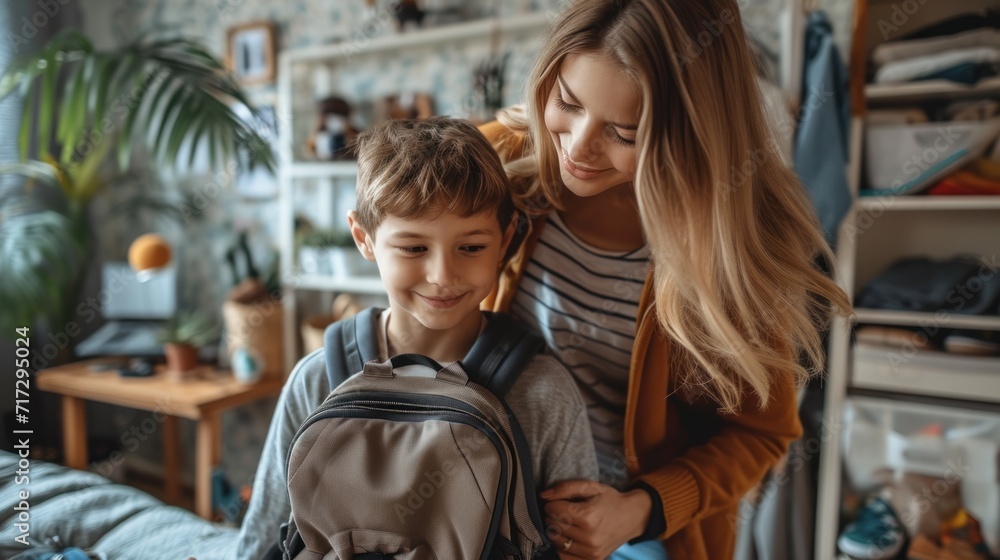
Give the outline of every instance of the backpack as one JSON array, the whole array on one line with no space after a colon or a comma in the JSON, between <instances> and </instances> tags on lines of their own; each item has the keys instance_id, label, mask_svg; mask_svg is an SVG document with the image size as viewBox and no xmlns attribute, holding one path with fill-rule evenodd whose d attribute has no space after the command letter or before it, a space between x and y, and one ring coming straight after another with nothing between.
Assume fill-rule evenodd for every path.
<instances>
[{"instance_id":1,"label":"backpack","mask_svg":"<svg viewBox=\"0 0 1000 560\"><path fill-rule=\"evenodd\" d=\"M286 469L291 511L290 522L282 527L281 549L285 560L414 559L527 559L549 545L540 516L527 442L503 398L529 360L540 351L544 343L508 316L495 313L465 358L444 368L426 356L403 354L379 364L377 343L378 309L371 308L329 327L325 335L328 377L334 390L299 428L289 448ZM417 363L434 369L436 376L397 376L392 370Z\"/></svg>"}]
</instances>

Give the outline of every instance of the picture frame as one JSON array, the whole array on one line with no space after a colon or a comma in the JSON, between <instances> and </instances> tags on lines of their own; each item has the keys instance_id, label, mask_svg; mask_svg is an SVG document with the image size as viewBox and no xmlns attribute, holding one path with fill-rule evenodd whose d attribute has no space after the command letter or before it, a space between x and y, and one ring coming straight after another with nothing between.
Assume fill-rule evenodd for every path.
<instances>
[{"instance_id":1,"label":"picture frame","mask_svg":"<svg viewBox=\"0 0 1000 560\"><path fill-rule=\"evenodd\" d=\"M258 20L234 26L227 29L227 48L226 61L228 66L237 79L244 85L266 85L274 82L276 73L276 31L273 23L266 20Z\"/></svg>"}]
</instances>

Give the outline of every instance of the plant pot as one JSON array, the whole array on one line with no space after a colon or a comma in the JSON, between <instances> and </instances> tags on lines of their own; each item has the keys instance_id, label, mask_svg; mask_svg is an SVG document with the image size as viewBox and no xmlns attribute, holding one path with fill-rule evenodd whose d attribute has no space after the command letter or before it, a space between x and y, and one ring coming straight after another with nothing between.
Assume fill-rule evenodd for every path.
<instances>
[{"instance_id":1,"label":"plant pot","mask_svg":"<svg viewBox=\"0 0 1000 560\"><path fill-rule=\"evenodd\" d=\"M196 369L199 364L199 360L198 349L192 346L167 343L164 348L168 370L181 373L190 371Z\"/></svg>"}]
</instances>

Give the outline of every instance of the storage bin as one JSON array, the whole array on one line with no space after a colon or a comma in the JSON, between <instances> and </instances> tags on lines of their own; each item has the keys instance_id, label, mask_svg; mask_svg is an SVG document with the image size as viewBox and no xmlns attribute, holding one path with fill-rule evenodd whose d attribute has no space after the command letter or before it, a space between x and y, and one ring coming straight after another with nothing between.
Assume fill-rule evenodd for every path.
<instances>
[{"instance_id":1,"label":"storage bin","mask_svg":"<svg viewBox=\"0 0 1000 560\"><path fill-rule=\"evenodd\" d=\"M853 385L860 388L920 394L936 397L959 398L971 400L1000 403L1000 357L964 356L929 350L902 349L859 343L854 346L853 357Z\"/></svg>"},{"instance_id":2,"label":"storage bin","mask_svg":"<svg viewBox=\"0 0 1000 560\"><path fill-rule=\"evenodd\" d=\"M940 489L937 484L928 486L924 498L929 506L959 483L963 506L981 522L984 536L994 554L1000 553L1000 476L998 472L998 452L1000 448L1000 409L994 413L913 402L868 397L852 396L846 400L843 429L841 433L845 472L851 483L861 491L875 490L879 483L878 471L888 469L944 479Z\"/></svg>"},{"instance_id":3,"label":"storage bin","mask_svg":"<svg viewBox=\"0 0 1000 560\"><path fill-rule=\"evenodd\" d=\"M984 152L1000 132L1000 118L981 122L943 122L912 124L871 124L866 128L865 161L867 188L878 191L884 190L889 194L913 194L931 186L937 181Z\"/></svg>"}]
</instances>

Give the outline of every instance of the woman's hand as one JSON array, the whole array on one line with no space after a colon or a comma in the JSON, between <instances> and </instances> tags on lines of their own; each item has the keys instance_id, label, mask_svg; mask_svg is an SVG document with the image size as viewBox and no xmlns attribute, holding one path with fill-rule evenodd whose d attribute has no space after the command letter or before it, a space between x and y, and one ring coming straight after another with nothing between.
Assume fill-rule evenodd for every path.
<instances>
[{"instance_id":1,"label":"woman's hand","mask_svg":"<svg viewBox=\"0 0 1000 560\"><path fill-rule=\"evenodd\" d=\"M549 528L549 535L561 559L605 559L623 544L643 533L648 522L653 501L644 490L638 489L623 493L610 486L598 482L586 480L575 480L560 483L541 493L541 498L545 500L546 524Z\"/></svg>"}]
</instances>

